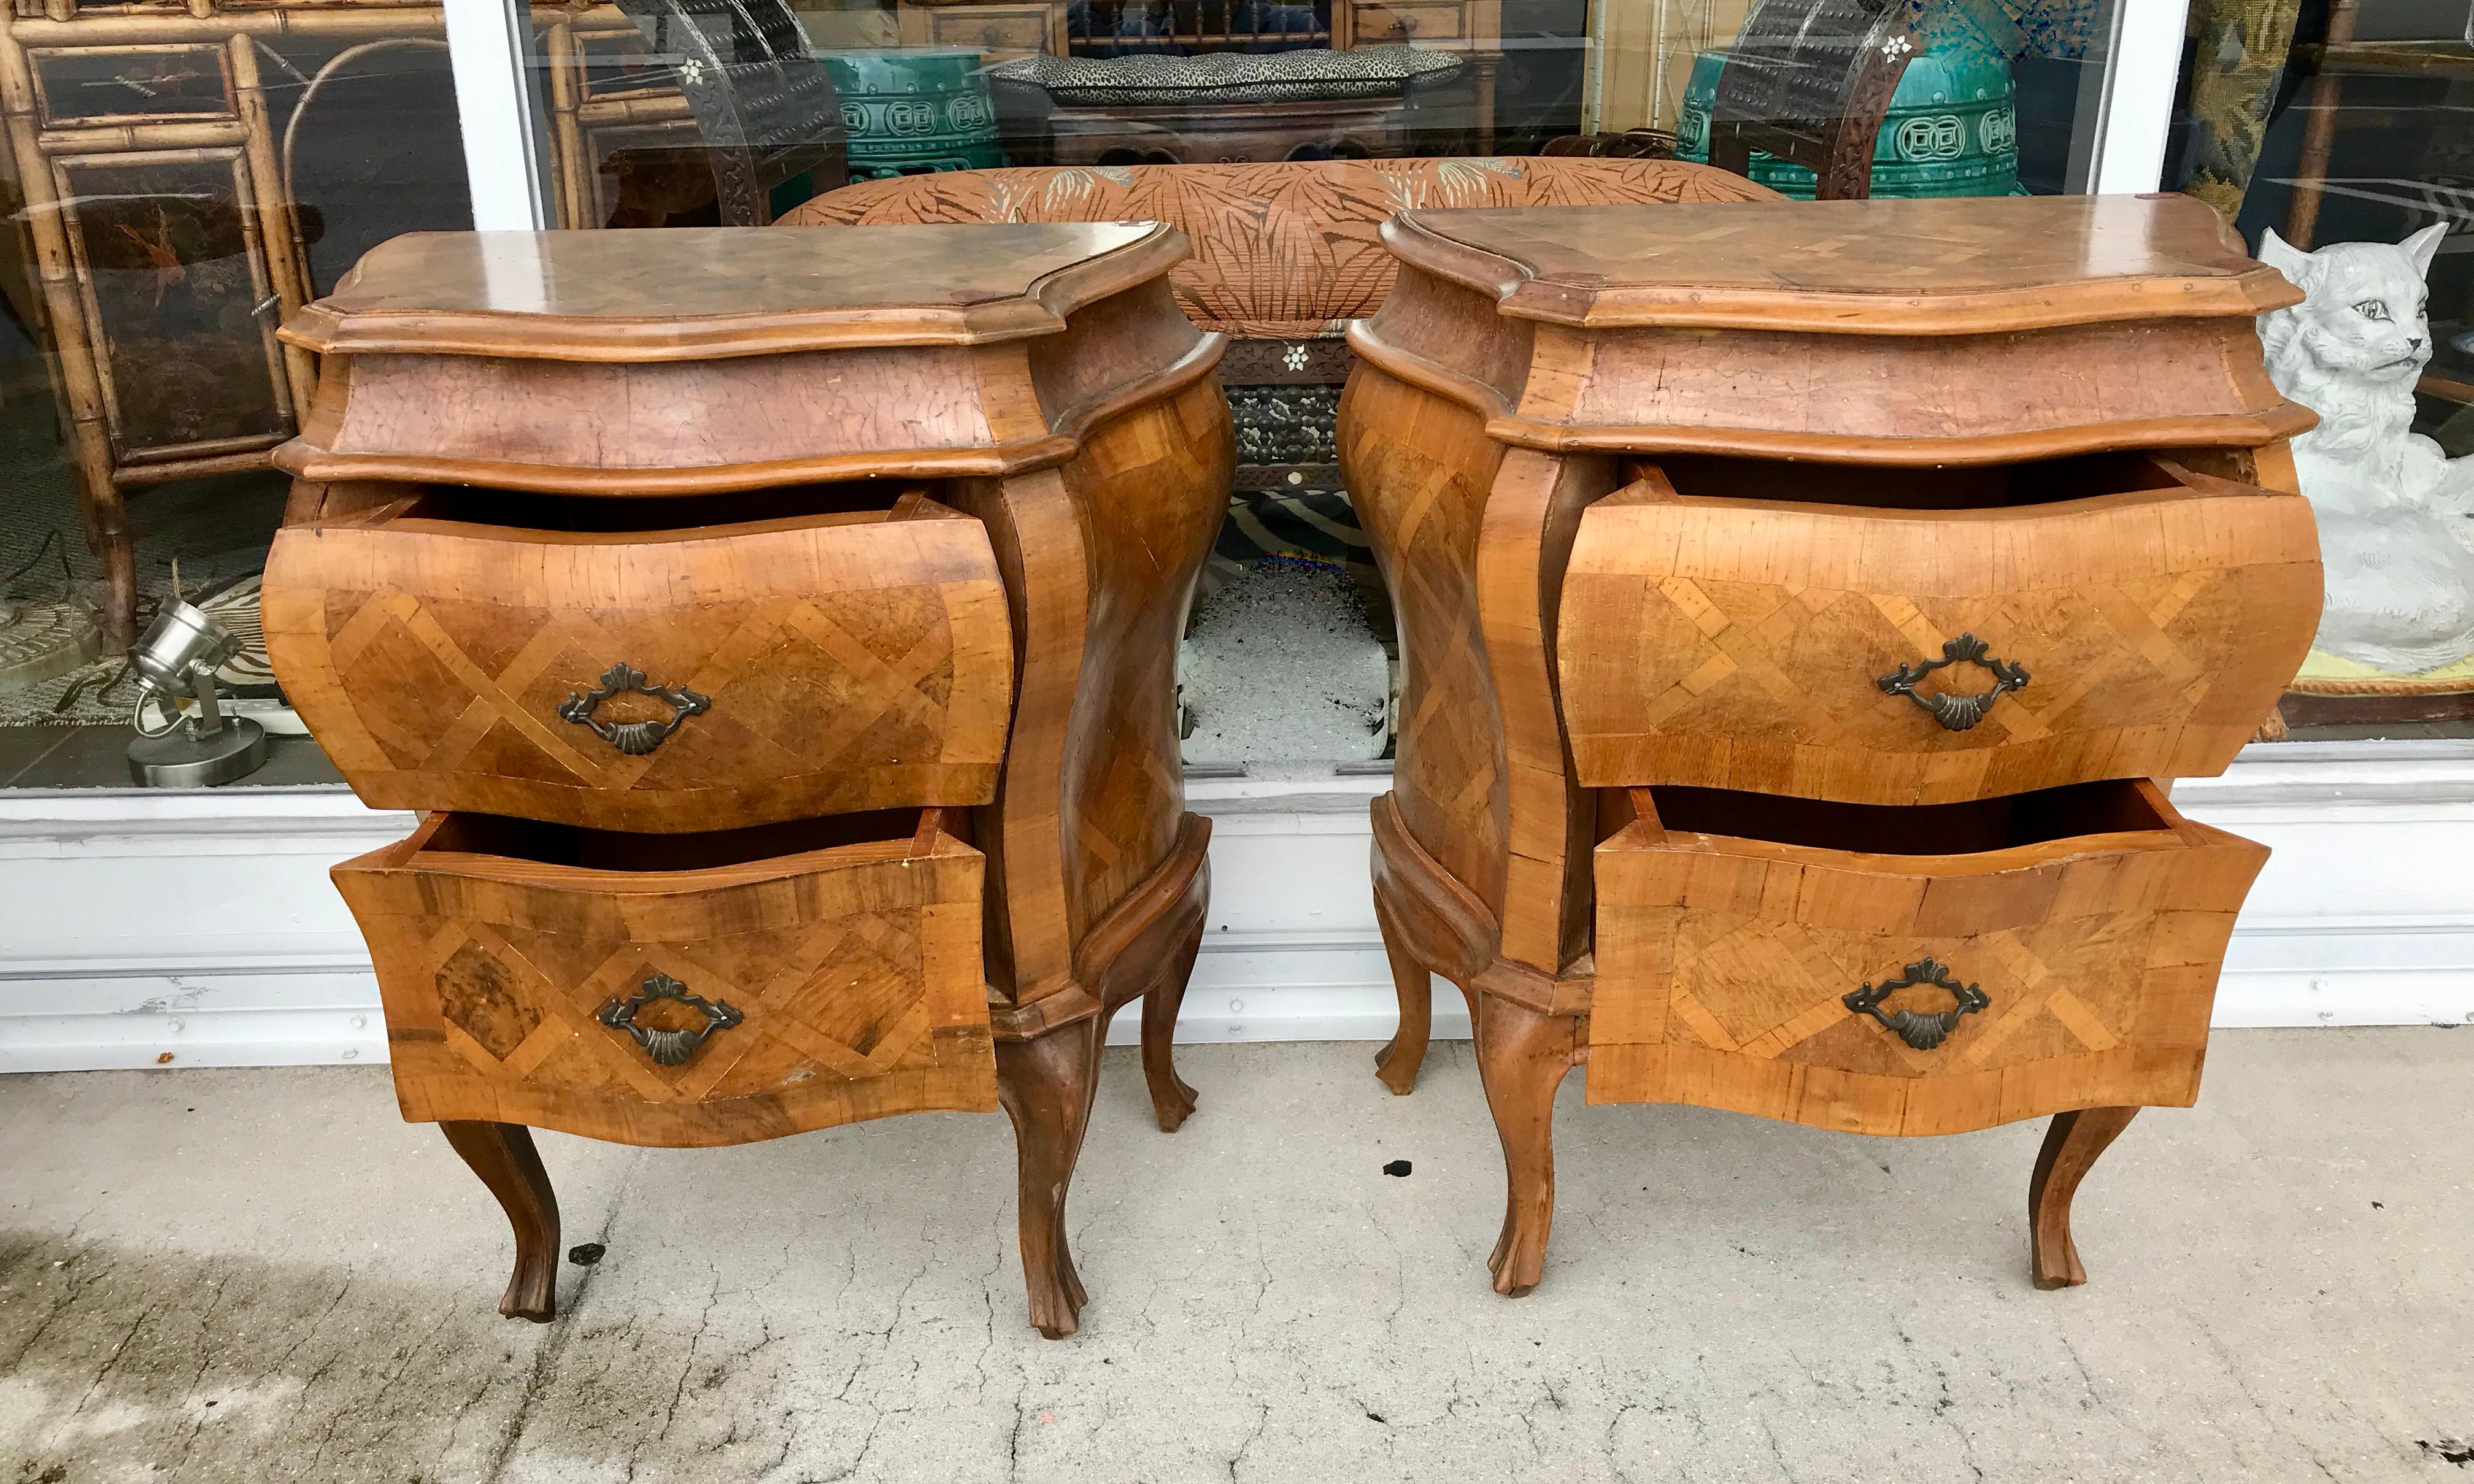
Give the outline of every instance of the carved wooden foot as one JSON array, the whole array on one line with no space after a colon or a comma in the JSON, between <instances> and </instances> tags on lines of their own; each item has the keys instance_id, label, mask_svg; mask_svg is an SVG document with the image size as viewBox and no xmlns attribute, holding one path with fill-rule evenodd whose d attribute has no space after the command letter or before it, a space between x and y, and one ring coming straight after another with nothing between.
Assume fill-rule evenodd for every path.
<instances>
[{"instance_id":1,"label":"carved wooden foot","mask_svg":"<svg viewBox=\"0 0 2474 1484\"><path fill-rule=\"evenodd\" d=\"M546 1324L555 1317L554 1289L561 1222L554 1192L527 1127L484 1121L442 1121L438 1126L450 1145L495 1195L510 1219L516 1245L514 1270L497 1310L504 1316Z\"/></svg>"},{"instance_id":2,"label":"carved wooden foot","mask_svg":"<svg viewBox=\"0 0 2474 1484\"><path fill-rule=\"evenodd\" d=\"M1482 993L1473 995L1475 1047L1483 1083L1504 1150L1507 1168L1507 1214L1490 1264L1496 1292L1514 1296L1527 1293L1540 1279L1554 1207L1551 1127L1556 1090L1576 1058L1579 1021L1574 1017L1546 1015L1512 1001Z\"/></svg>"},{"instance_id":3,"label":"carved wooden foot","mask_svg":"<svg viewBox=\"0 0 2474 1484\"><path fill-rule=\"evenodd\" d=\"M1075 1332L1086 1296L1071 1259L1064 1223L1066 1197L1094 1098L1104 1016L1093 1016L1027 1040L997 1042L1000 1100L1015 1127L1018 1155L1019 1241L1032 1326L1052 1340Z\"/></svg>"},{"instance_id":4,"label":"carved wooden foot","mask_svg":"<svg viewBox=\"0 0 2474 1484\"><path fill-rule=\"evenodd\" d=\"M2053 1118L2034 1167L2028 1200L2031 1231L2033 1281L2037 1289L2050 1290L2081 1284L2088 1280L2070 1231L2073 1198L2083 1177L2139 1111L2138 1107L2113 1107L2059 1113Z\"/></svg>"},{"instance_id":5,"label":"carved wooden foot","mask_svg":"<svg viewBox=\"0 0 2474 1484\"><path fill-rule=\"evenodd\" d=\"M1197 1092L1177 1076L1173 1062L1175 1028L1202 937L1203 920L1198 912L1190 932L1184 935L1160 978L1145 991L1140 1037L1142 1063L1159 1129L1173 1133L1196 1108Z\"/></svg>"},{"instance_id":6,"label":"carved wooden foot","mask_svg":"<svg viewBox=\"0 0 2474 1484\"><path fill-rule=\"evenodd\" d=\"M1377 1076L1396 1096L1411 1092L1431 1038L1432 979L1429 969L1410 953L1387 905L1378 893L1375 902L1379 927L1395 983L1399 1021L1395 1034L1375 1056Z\"/></svg>"}]
</instances>

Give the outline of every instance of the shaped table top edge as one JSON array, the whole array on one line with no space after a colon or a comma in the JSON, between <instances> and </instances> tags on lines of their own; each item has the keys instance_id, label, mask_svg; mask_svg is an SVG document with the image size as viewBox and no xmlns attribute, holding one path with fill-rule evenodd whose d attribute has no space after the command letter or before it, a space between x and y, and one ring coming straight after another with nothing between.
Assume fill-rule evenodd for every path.
<instances>
[{"instance_id":1,"label":"shaped table top edge","mask_svg":"<svg viewBox=\"0 0 2474 1484\"><path fill-rule=\"evenodd\" d=\"M1531 261L1505 248L1470 240L1516 215L1504 209L1404 210L1382 225L1382 241L1406 267L1490 296L1503 316L1584 329L1706 328L1911 336L1988 334L2128 320L2244 317L2298 303L2303 295L2277 271L2247 256L2210 208L2191 198L2162 195L2120 198L2021 198L2045 204L2037 214L2074 215L2054 203L2086 202L2074 214L2144 217L2185 234L2189 272L2109 274L1920 292L1882 287L1766 285L1748 281L1706 281L1686 269L1669 281L1610 282L1602 274ZM1717 203L1672 206L1549 208L1564 215L1628 213L1682 243L1724 213L1758 213L1816 225L1839 207L1865 208L1859 215L1873 218L1918 207L1948 212L1950 202L1886 201L1833 203ZM1990 215L2013 209L1971 198L1967 208ZM1852 225L1860 213L1836 210L1836 219Z\"/></svg>"},{"instance_id":2,"label":"shaped table top edge","mask_svg":"<svg viewBox=\"0 0 2474 1484\"><path fill-rule=\"evenodd\" d=\"M397 266L386 255L406 258L433 248L437 240L497 236L544 239L598 238L587 251L602 251L626 234L614 232L408 233L375 248L327 296L294 312L278 330L283 342L322 354L406 353L621 363L707 360L820 350L982 345L1061 333L1068 314L1163 276L1190 251L1185 233L1162 222L1077 224L963 224L887 228L663 229L641 235L675 237L690 231L760 233L767 246L792 232L975 233L991 231L1055 236L1061 249L1077 236L1088 238L1094 251L1043 271L1018 290L968 303L784 305L736 312L661 312L592 314L461 305L422 309L369 290L361 280L374 260L382 273ZM573 251L562 240L552 251Z\"/></svg>"}]
</instances>

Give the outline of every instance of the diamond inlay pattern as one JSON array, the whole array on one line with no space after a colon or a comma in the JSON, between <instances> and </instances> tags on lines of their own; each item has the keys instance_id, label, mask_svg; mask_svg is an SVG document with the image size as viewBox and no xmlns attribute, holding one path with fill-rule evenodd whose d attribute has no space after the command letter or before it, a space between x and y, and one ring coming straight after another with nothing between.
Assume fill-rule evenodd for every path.
<instances>
[{"instance_id":1,"label":"diamond inlay pattern","mask_svg":"<svg viewBox=\"0 0 2474 1484\"><path fill-rule=\"evenodd\" d=\"M2219 773L2274 702L2311 633L2317 582L2305 508L2288 497L2185 494L2118 498L2098 508L2021 507L1950 522L1892 511L1771 507L1731 499L1601 505L1586 515L1563 597L1559 664L1574 762L1584 786L1680 783L1878 803L1945 802L2091 779ZM1964 633L2031 676L1970 730L1947 731L1910 699L1880 691L1879 677L1928 658ZM1993 682L1983 668L1962 663L1935 672L1920 689L1980 693Z\"/></svg>"},{"instance_id":2,"label":"diamond inlay pattern","mask_svg":"<svg viewBox=\"0 0 2474 1484\"><path fill-rule=\"evenodd\" d=\"M1958 857L1900 858L1830 852L1635 826L1596 847L1596 969L1590 1018L1590 1101L1676 1101L1721 1107L1867 1132L1951 1132L2097 1102L2184 1104L2194 1094L2209 1010L2231 920L2266 851L2233 837L2185 824ZM1842 997L1929 956L1984 992L1990 1006L1961 1018L1938 1047L1918 1051L1877 1021L1848 1010ZM1893 993L1883 1010L1945 1011L1953 1003L1948 990L1918 985Z\"/></svg>"},{"instance_id":3,"label":"diamond inlay pattern","mask_svg":"<svg viewBox=\"0 0 2474 1484\"><path fill-rule=\"evenodd\" d=\"M702 829L873 808L982 802L992 795L1010 714L1010 624L983 530L974 521L920 520L747 531L712 540L544 547L526 533L450 527L324 531L283 541L268 600L269 644L295 701L358 792L383 807L471 810L628 829ZM651 751L631 757L556 711L618 663L710 699ZM602 704L597 720L667 719L671 707L651 697L624 693Z\"/></svg>"},{"instance_id":4,"label":"diamond inlay pattern","mask_svg":"<svg viewBox=\"0 0 2474 1484\"><path fill-rule=\"evenodd\" d=\"M1376 433L1343 410L1344 460L1351 489L1368 492L1360 505L1393 597L1401 645L1400 705L1394 792L1404 822L1423 846L1488 903L1500 907L1505 889L1509 800L1503 732L1493 679L1486 655L1474 583L1475 556L1486 495L1502 451L1486 441L1478 419L1440 399L1395 388L1390 395L1416 413Z\"/></svg>"},{"instance_id":5,"label":"diamond inlay pattern","mask_svg":"<svg viewBox=\"0 0 2474 1484\"><path fill-rule=\"evenodd\" d=\"M641 891L555 885L556 870L527 866L523 885L497 878L485 858L407 855L400 865L350 862L336 875L374 946L406 1116L418 1119L485 1118L597 1132L615 1118L652 1143L711 1143L753 1121L780 1133L924 1107L994 1107L994 1068L980 957L982 858L967 846L942 837L934 854L903 856L907 841L786 857L749 877L701 889L660 881ZM658 973L743 1013L741 1024L716 1031L681 1065L661 1066L625 1033L598 1022L595 1012ZM651 1030L699 1027L705 1017L672 1002L655 1002L637 1017ZM687 873L715 879L740 868Z\"/></svg>"}]
</instances>

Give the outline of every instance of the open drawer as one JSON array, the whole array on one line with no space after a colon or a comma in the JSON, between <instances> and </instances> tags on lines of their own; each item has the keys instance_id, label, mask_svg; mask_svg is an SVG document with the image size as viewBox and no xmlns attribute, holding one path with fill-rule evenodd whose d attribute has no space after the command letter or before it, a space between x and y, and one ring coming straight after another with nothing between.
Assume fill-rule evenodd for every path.
<instances>
[{"instance_id":1,"label":"open drawer","mask_svg":"<svg viewBox=\"0 0 2474 1484\"><path fill-rule=\"evenodd\" d=\"M999 1105L982 955L982 855L945 828L954 816L936 810L888 812L706 835L632 836L478 815L431 815L408 839L334 867L333 877L370 943L383 998L399 1100L407 1120L496 1120L641 1145L717 1146L927 1108L991 1111Z\"/></svg>"},{"instance_id":2,"label":"open drawer","mask_svg":"<svg viewBox=\"0 0 2474 1484\"><path fill-rule=\"evenodd\" d=\"M857 484L734 497L717 525L712 504L651 499L585 499L429 487L360 513L290 526L279 534L266 570L262 613L269 652L286 693L357 794L376 808L474 811L614 830L711 831L840 812L992 801L1010 719L1013 652L1007 599L984 527L918 494Z\"/></svg>"},{"instance_id":3,"label":"open drawer","mask_svg":"<svg viewBox=\"0 0 2474 1484\"><path fill-rule=\"evenodd\" d=\"M1880 1135L1951 1132L2097 1105L2186 1106L2195 1099L2215 986L2233 920L2268 850L2179 816L2157 785L2144 780L2081 785L1961 805L1887 809L1689 788L1651 788L1603 795L1602 828L1618 824L1594 850L1596 924L1588 1092L1590 1102L1684 1102Z\"/></svg>"},{"instance_id":4,"label":"open drawer","mask_svg":"<svg viewBox=\"0 0 2474 1484\"><path fill-rule=\"evenodd\" d=\"M2305 499L2194 472L2168 458L2123 454L1989 469L1874 469L1711 458L1663 461L1584 512L1562 588L1556 646L1562 710L1579 780L1586 787L1685 784L1879 804L1941 803L2105 778L2206 776L2220 773L2272 708L2306 655L2320 607L2321 580L2316 528Z\"/></svg>"}]
</instances>

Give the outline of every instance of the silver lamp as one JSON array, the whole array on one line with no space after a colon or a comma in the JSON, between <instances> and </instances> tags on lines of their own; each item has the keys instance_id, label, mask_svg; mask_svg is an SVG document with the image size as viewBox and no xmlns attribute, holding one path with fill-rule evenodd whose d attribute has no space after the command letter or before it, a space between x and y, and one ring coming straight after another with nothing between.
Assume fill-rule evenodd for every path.
<instances>
[{"instance_id":1,"label":"silver lamp","mask_svg":"<svg viewBox=\"0 0 2474 1484\"><path fill-rule=\"evenodd\" d=\"M129 656L141 684L132 721L139 735L128 750L133 780L143 786L199 788L224 784L247 775L264 764L267 748L266 732L250 718L223 716L215 685L215 670L239 648L239 640L199 608L177 598L171 599ZM182 716L177 700L183 695L196 699L197 716ZM169 718L159 727L149 726L150 704Z\"/></svg>"}]
</instances>

